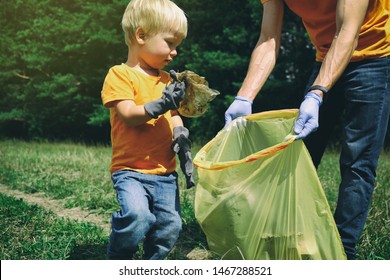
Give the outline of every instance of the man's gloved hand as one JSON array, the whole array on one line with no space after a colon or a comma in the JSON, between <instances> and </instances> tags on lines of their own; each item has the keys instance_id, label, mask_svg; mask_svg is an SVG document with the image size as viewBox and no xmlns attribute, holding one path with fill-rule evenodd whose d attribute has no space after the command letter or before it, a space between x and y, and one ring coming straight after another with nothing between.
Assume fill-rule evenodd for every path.
<instances>
[{"instance_id":1,"label":"man's gloved hand","mask_svg":"<svg viewBox=\"0 0 390 280\"><path fill-rule=\"evenodd\" d=\"M189 133L188 129L182 126L178 126L173 129L174 139L172 146L173 151L178 154L181 169L185 176L187 189L191 188L191 187L195 186L194 178L193 176L194 170L194 166L192 161L191 150L191 142L188 137L189 137Z\"/></svg>"},{"instance_id":2,"label":"man's gloved hand","mask_svg":"<svg viewBox=\"0 0 390 280\"><path fill-rule=\"evenodd\" d=\"M296 140L305 138L307 136L312 132L313 132L317 129L319 125L318 121L319 117L319 108L323 101L321 97L317 94L313 92L307 93L303 102L301 103L299 111L299 115L297 119L295 124L294 131L297 135Z\"/></svg>"},{"instance_id":3,"label":"man's gloved hand","mask_svg":"<svg viewBox=\"0 0 390 280\"><path fill-rule=\"evenodd\" d=\"M249 99L240 96L236 96L234 101L229 107L225 113L225 127L233 120L237 118L237 117L250 115L252 112L252 104L253 102Z\"/></svg>"},{"instance_id":4,"label":"man's gloved hand","mask_svg":"<svg viewBox=\"0 0 390 280\"><path fill-rule=\"evenodd\" d=\"M171 69L170 74L174 81L163 90L161 98L147 103L144 106L146 111L152 118L156 118L160 115L163 114L169 110L174 110L179 108L180 102L184 99L185 95L185 84L183 80L183 82L179 82L176 77L176 73Z\"/></svg>"}]
</instances>

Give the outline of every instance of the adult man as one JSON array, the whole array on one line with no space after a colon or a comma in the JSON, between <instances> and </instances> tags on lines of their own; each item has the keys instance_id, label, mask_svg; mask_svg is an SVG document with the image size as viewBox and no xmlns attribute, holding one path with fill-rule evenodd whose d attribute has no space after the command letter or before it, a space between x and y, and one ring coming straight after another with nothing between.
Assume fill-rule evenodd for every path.
<instances>
[{"instance_id":1,"label":"adult man","mask_svg":"<svg viewBox=\"0 0 390 280\"><path fill-rule=\"evenodd\" d=\"M344 114L343 131L341 142L340 169L342 180L340 185L337 207L334 216L348 259L355 259L356 252L355 247L362 232L366 220L374 186L378 159L382 148L388 124L390 108L390 26L388 0L304 0L300 1L288 0L261 0L264 6L261 32L257 45L253 51L247 75L234 101L225 113L226 125L234 118L251 114L252 102L266 81L276 63L280 41L284 9L285 4L301 18L310 38L316 49L316 61L294 129L298 139L304 139L316 167L318 167L333 127L340 119L341 114Z\"/></svg>"}]
</instances>

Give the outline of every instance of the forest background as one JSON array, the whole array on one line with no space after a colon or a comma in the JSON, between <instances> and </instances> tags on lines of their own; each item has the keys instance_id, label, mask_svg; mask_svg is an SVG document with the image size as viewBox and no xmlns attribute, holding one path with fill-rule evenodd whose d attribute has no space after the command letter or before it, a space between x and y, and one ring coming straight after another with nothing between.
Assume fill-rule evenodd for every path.
<instances>
[{"instance_id":1,"label":"forest background","mask_svg":"<svg viewBox=\"0 0 390 280\"><path fill-rule=\"evenodd\" d=\"M109 143L109 111L103 108L100 95L103 82L109 67L127 61L127 49L120 23L128 0L99 0L95 1L75 0L35 0L11 1L1 0L0 19L0 136L4 138L67 140L89 143ZM245 76L251 53L258 39L261 24L262 6L258 0L237 1L175 0L177 4L187 13L189 24L188 37L179 48L179 54L166 70L173 69L177 71L191 70L205 77L210 86L221 93L210 105L208 112L200 118L185 119L185 124L191 129L191 139L203 144L210 139L224 126L224 113L234 98ZM290 108L298 108L314 57L314 50L304 30L300 19L287 10L284 22L281 47L277 65L253 106L253 112ZM332 141L337 144L339 134L336 129ZM390 142L387 136L386 145Z\"/></svg>"}]
</instances>

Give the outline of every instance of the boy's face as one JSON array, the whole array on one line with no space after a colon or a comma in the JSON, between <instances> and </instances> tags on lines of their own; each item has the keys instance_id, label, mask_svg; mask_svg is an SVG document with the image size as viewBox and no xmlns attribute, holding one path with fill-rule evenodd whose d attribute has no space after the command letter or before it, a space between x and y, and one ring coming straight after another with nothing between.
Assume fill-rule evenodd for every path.
<instances>
[{"instance_id":1,"label":"boy's face","mask_svg":"<svg viewBox=\"0 0 390 280\"><path fill-rule=\"evenodd\" d=\"M141 67L156 69L160 69L164 67L170 63L177 54L176 48L180 45L183 39L182 37L178 37L174 32L160 32L155 35L151 36L145 36L144 43L140 48L139 57L141 61Z\"/></svg>"}]
</instances>

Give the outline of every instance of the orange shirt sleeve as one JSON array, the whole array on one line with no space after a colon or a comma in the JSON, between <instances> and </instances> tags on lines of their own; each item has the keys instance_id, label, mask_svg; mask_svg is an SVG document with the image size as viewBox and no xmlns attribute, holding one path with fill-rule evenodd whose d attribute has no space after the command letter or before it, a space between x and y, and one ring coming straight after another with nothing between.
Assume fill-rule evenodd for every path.
<instances>
[{"instance_id":1,"label":"orange shirt sleeve","mask_svg":"<svg viewBox=\"0 0 390 280\"><path fill-rule=\"evenodd\" d=\"M126 77L126 76L120 67L112 67L109 71L105 79L103 86L102 93L101 97L102 97L103 104L106 108L110 108L111 102L121 100L134 100L134 88L130 77Z\"/></svg>"}]
</instances>

